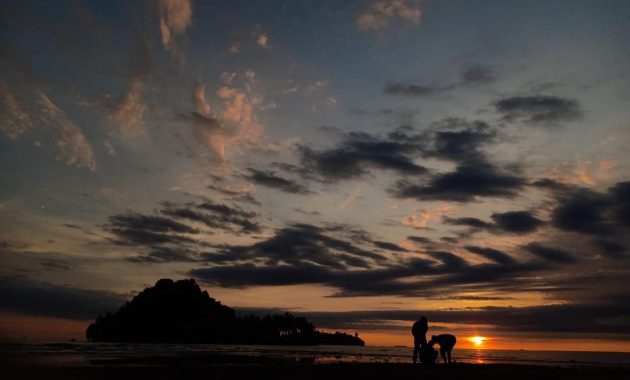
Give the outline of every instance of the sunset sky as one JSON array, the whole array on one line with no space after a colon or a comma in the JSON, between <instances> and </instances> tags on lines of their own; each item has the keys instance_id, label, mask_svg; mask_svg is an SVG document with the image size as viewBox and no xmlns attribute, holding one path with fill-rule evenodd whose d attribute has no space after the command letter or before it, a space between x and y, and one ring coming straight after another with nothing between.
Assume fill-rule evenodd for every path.
<instances>
[{"instance_id":1,"label":"sunset sky","mask_svg":"<svg viewBox=\"0 0 630 380\"><path fill-rule=\"evenodd\" d=\"M429 335L448 331L458 336L461 347L475 347L469 336L485 336L481 348L630 351L630 20L629 1L308 0L230 1L157 0L153 1L0 1L0 340L83 340L86 325L102 312L115 311L124 301L161 278L195 278L211 296L245 313L288 310L307 317L325 330L357 331L370 345L411 345L410 324L424 314L429 318Z\"/></svg>"}]
</instances>

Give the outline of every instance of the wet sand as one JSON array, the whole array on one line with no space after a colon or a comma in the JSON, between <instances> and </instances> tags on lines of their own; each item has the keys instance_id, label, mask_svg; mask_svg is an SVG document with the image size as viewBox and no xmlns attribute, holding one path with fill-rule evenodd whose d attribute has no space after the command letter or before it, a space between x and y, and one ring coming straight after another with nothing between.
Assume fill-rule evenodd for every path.
<instances>
[{"instance_id":1,"label":"wet sand","mask_svg":"<svg viewBox=\"0 0 630 380\"><path fill-rule=\"evenodd\" d=\"M630 368L610 368L594 367L574 368L504 364L460 364L425 366L421 365L386 363L333 363L329 364L265 363L206 364L188 360L178 362L166 362L161 364L131 363L114 363L85 365L79 366L58 364L30 364L26 362L2 364L2 379L44 379L48 380L65 379L115 380L164 379L316 379L324 380L338 379L383 379L383 380L427 378L444 380L453 379L508 379L512 380L527 379L541 380L550 379L594 380L599 379L630 379Z\"/></svg>"}]
</instances>

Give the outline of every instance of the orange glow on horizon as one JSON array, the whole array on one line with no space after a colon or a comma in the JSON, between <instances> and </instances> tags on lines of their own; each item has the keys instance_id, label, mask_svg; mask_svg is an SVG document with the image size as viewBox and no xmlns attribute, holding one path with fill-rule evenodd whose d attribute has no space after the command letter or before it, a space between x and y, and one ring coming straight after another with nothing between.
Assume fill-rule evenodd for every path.
<instances>
[{"instance_id":1,"label":"orange glow on horizon","mask_svg":"<svg viewBox=\"0 0 630 380\"><path fill-rule=\"evenodd\" d=\"M468 341L473 343L476 348L482 348L482 347L487 339L485 337L481 336L473 336L468 338Z\"/></svg>"}]
</instances>

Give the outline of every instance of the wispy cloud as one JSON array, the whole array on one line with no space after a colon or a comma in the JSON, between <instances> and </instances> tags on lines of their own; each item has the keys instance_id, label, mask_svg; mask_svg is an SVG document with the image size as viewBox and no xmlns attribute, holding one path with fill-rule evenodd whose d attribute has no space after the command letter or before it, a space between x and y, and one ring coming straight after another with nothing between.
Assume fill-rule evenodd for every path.
<instances>
[{"instance_id":1,"label":"wispy cloud","mask_svg":"<svg viewBox=\"0 0 630 380\"><path fill-rule=\"evenodd\" d=\"M1 133L10 139L15 139L24 134L32 127L32 122L29 115L20 104L4 82L0 81L0 133Z\"/></svg>"},{"instance_id":2,"label":"wispy cloud","mask_svg":"<svg viewBox=\"0 0 630 380\"><path fill-rule=\"evenodd\" d=\"M422 15L418 2L410 0L378 0L360 14L356 21L357 28L362 31L377 30L381 30L387 27L391 21L397 18L404 23L411 25L418 25Z\"/></svg>"},{"instance_id":3,"label":"wispy cloud","mask_svg":"<svg viewBox=\"0 0 630 380\"><path fill-rule=\"evenodd\" d=\"M162 42L166 50L174 55L181 54L178 45L178 41L185 33L192 21L192 8L190 0L159 0L157 4L160 15L160 29L162 38Z\"/></svg>"},{"instance_id":4,"label":"wispy cloud","mask_svg":"<svg viewBox=\"0 0 630 380\"><path fill-rule=\"evenodd\" d=\"M81 131L76 125L66 118L65 114L43 93L39 93L37 103L39 110L40 121L52 131L56 137L55 146L57 154L57 159L62 161L71 166L85 167L95 172L96 164L95 155L91 146Z\"/></svg>"}]
</instances>

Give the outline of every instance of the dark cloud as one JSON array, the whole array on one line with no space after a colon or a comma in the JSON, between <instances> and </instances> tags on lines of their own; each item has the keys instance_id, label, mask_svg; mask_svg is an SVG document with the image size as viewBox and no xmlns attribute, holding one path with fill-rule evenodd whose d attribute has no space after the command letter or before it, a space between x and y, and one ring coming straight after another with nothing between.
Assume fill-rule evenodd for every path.
<instances>
[{"instance_id":1,"label":"dark cloud","mask_svg":"<svg viewBox=\"0 0 630 380\"><path fill-rule=\"evenodd\" d=\"M150 248L149 252L145 254L142 253L134 257L128 258L128 261L139 263L162 263L185 262L192 262L199 261L197 253L193 250L182 247L169 248L169 247L158 246Z\"/></svg>"},{"instance_id":2,"label":"dark cloud","mask_svg":"<svg viewBox=\"0 0 630 380\"><path fill-rule=\"evenodd\" d=\"M630 227L630 181L626 181L624 182L619 182L609 189L608 193L611 199L613 206L612 212L616 222L626 227Z\"/></svg>"},{"instance_id":3,"label":"dark cloud","mask_svg":"<svg viewBox=\"0 0 630 380\"><path fill-rule=\"evenodd\" d=\"M446 251L429 251L423 254L426 258L410 253L404 259L384 256L369 249L368 243L395 252L403 248L388 242L376 241L357 232L345 231L339 235L340 226L319 227L303 224L297 224L277 230L274 236L249 245L220 247L216 250L201 255L209 266L192 269L189 273L203 282L224 287L241 287L308 284L319 284L337 289L333 296L343 297L383 295L412 296L428 296L436 286L450 287L454 296L461 291L472 291L492 289L510 289L525 284L532 284L531 275L555 267L542 260L520 262L501 252L487 248L468 247L472 251L491 259L492 263L472 264L456 254Z\"/></svg>"},{"instance_id":4,"label":"dark cloud","mask_svg":"<svg viewBox=\"0 0 630 380\"><path fill-rule=\"evenodd\" d=\"M504 252L491 248L487 248L475 246L466 246L465 248L470 252L481 256L494 262L501 264L515 264L515 259L509 255Z\"/></svg>"},{"instance_id":5,"label":"dark cloud","mask_svg":"<svg viewBox=\"0 0 630 380\"><path fill-rule=\"evenodd\" d=\"M256 184L281 190L285 192L297 194L309 194L314 193L304 186L296 182L279 176L274 171L267 171L248 168L249 174L244 177L248 179Z\"/></svg>"},{"instance_id":6,"label":"dark cloud","mask_svg":"<svg viewBox=\"0 0 630 380\"><path fill-rule=\"evenodd\" d=\"M500 170L488 162L482 161L461 163L454 171L435 175L429 181L419 184L404 180L399 180L391 190L392 195L398 198L414 198L420 200L438 200L464 202L474 201L477 197L499 197L510 198L516 196L525 183L524 179L509 172Z\"/></svg>"},{"instance_id":7,"label":"dark cloud","mask_svg":"<svg viewBox=\"0 0 630 380\"><path fill-rule=\"evenodd\" d=\"M387 250L399 252L405 252L408 250L396 244L390 242L378 241L374 241L373 243L376 247Z\"/></svg>"},{"instance_id":8,"label":"dark cloud","mask_svg":"<svg viewBox=\"0 0 630 380\"><path fill-rule=\"evenodd\" d=\"M400 96L415 97L430 96L435 95L445 90L437 86L427 85L422 85L410 83L403 83L399 82L397 83L389 83L385 85L383 90L385 94L389 95Z\"/></svg>"},{"instance_id":9,"label":"dark cloud","mask_svg":"<svg viewBox=\"0 0 630 380\"><path fill-rule=\"evenodd\" d=\"M225 198L233 202L238 202L249 203L255 205L260 206L261 204L256 198L252 192L250 191L239 189L239 190L228 188L218 183L216 184L208 185L207 188L216 192L220 194Z\"/></svg>"},{"instance_id":10,"label":"dark cloud","mask_svg":"<svg viewBox=\"0 0 630 380\"><path fill-rule=\"evenodd\" d=\"M536 256L552 262L563 263L563 264L576 262L577 258L570 253L562 249L546 246L536 242L532 242L524 246L523 249L529 253Z\"/></svg>"},{"instance_id":11,"label":"dark cloud","mask_svg":"<svg viewBox=\"0 0 630 380\"><path fill-rule=\"evenodd\" d=\"M318 216L322 214L318 211L307 211L303 209L298 207L295 207L291 209L297 213L310 216Z\"/></svg>"},{"instance_id":12,"label":"dark cloud","mask_svg":"<svg viewBox=\"0 0 630 380\"><path fill-rule=\"evenodd\" d=\"M0 278L0 310L33 315L85 320L95 318L101 314L117 309L128 298L122 295L100 291L86 290L72 287L27 281L23 279L9 278Z\"/></svg>"},{"instance_id":13,"label":"dark cloud","mask_svg":"<svg viewBox=\"0 0 630 380\"><path fill-rule=\"evenodd\" d=\"M399 183L400 191L393 192L405 197L414 195L402 195L410 192L419 193L425 199L470 200L477 196L513 196L522 184L523 180L512 174L498 168L487 160L482 148L496 141L497 131L484 122L453 118L448 118L432 124L427 130L419 132L410 127L400 127L385 135L375 135L364 133L350 133L341 135L341 141L333 148L318 150L304 146L300 148L301 166L286 164L281 169L310 180L317 179L330 182L362 177L370 174L372 169L380 169L389 170L406 177L417 176L425 179L426 186L407 188L406 182ZM455 172L432 174L424 167L418 164L416 160L431 158L457 163Z\"/></svg>"},{"instance_id":14,"label":"dark cloud","mask_svg":"<svg viewBox=\"0 0 630 380\"><path fill-rule=\"evenodd\" d=\"M67 260L51 258L46 258L41 261L40 264L45 267L53 270L57 270L68 271L72 269L73 269L73 267Z\"/></svg>"},{"instance_id":15,"label":"dark cloud","mask_svg":"<svg viewBox=\"0 0 630 380\"><path fill-rule=\"evenodd\" d=\"M530 213L525 211L510 211L512 212L498 213L494 213L491 217L495 224L495 227L501 231L519 234L532 233L545 223Z\"/></svg>"},{"instance_id":16,"label":"dark cloud","mask_svg":"<svg viewBox=\"0 0 630 380\"><path fill-rule=\"evenodd\" d=\"M604 195L588 190L580 189L567 196L559 199L560 204L552 211L552 224L557 228L569 231L591 234L598 234L611 230L604 217L604 211L609 201Z\"/></svg>"},{"instance_id":17,"label":"dark cloud","mask_svg":"<svg viewBox=\"0 0 630 380\"><path fill-rule=\"evenodd\" d=\"M368 169L373 168L389 170L408 175L415 175L427 173L427 169L415 163L413 159L420 155L420 147L412 141L404 141L394 138L383 138L364 133L349 133L344 136L342 141L337 147L319 151L304 146L300 147L302 167L300 173L319 175L325 179L331 181L361 177L368 173Z\"/></svg>"},{"instance_id":18,"label":"dark cloud","mask_svg":"<svg viewBox=\"0 0 630 380\"><path fill-rule=\"evenodd\" d=\"M599 239L594 242L598 250L603 254L608 257L617 259L619 258L623 258L627 257L626 252L628 248L624 245L618 242L603 239Z\"/></svg>"},{"instance_id":19,"label":"dark cloud","mask_svg":"<svg viewBox=\"0 0 630 380\"><path fill-rule=\"evenodd\" d=\"M630 313L630 299L624 298L594 302L582 302L574 304L558 304L542 306L520 307L501 307L487 306L476 309L434 310L429 309L407 310L374 310L339 312L297 312L297 314L307 317L319 326L325 328L345 328L352 329L359 325L371 325L378 329L383 329L382 321L400 321L411 322L417 320L421 315L425 315L433 323L453 323L467 325L491 325L495 331L521 333L526 332L559 334L564 333L595 334L616 334L620 336L627 336L630 332L630 323L627 317Z\"/></svg>"},{"instance_id":20,"label":"dark cloud","mask_svg":"<svg viewBox=\"0 0 630 380\"><path fill-rule=\"evenodd\" d=\"M258 214L241 208L206 200L201 203L190 203L179 205L169 202L163 202L159 215L145 215L137 213L131 213L110 216L109 223L104 228L116 237L112 239L115 244L145 247L146 252L141 252L128 260L140 263L158 263L194 261L199 260L198 253L201 249L207 248L208 244L201 241L202 236L214 233L217 229L237 234L261 232L261 228L257 222Z\"/></svg>"},{"instance_id":21,"label":"dark cloud","mask_svg":"<svg viewBox=\"0 0 630 380\"><path fill-rule=\"evenodd\" d=\"M485 161L484 154L479 150L484 146L496 141L497 132L486 123L481 121L469 121L457 118L447 118L433 124L433 128L439 129L429 136L430 148L426 149L426 156L462 163L473 161Z\"/></svg>"},{"instance_id":22,"label":"dark cloud","mask_svg":"<svg viewBox=\"0 0 630 380\"><path fill-rule=\"evenodd\" d=\"M461 226L465 226L470 227L476 229L492 229L493 225L480 219L472 217L462 217L458 218L444 217L442 221L446 224Z\"/></svg>"},{"instance_id":23,"label":"dark cloud","mask_svg":"<svg viewBox=\"0 0 630 380\"><path fill-rule=\"evenodd\" d=\"M496 81L496 77L494 71L488 67L477 65L466 67L461 73L461 79L463 85L475 86L490 83Z\"/></svg>"},{"instance_id":24,"label":"dark cloud","mask_svg":"<svg viewBox=\"0 0 630 380\"><path fill-rule=\"evenodd\" d=\"M460 80L435 82L431 84L421 84L410 82L391 82L384 84L383 91L386 95L410 97L428 97L446 93L463 87L477 86L493 82L496 80L493 70L487 67L479 65L472 65L463 69L460 73Z\"/></svg>"},{"instance_id":25,"label":"dark cloud","mask_svg":"<svg viewBox=\"0 0 630 380\"><path fill-rule=\"evenodd\" d=\"M537 181L533 185L552 190L554 207L551 213L551 221L553 226L561 230L582 234L594 235L607 238L611 236L625 236L630 225L628 218L630 210L630 182L620 182L614 185L604 192L600 192L582 187L570 185Z\"/></svg>"},{"instance_id":26,"label":"dark cloud","mask_svg":"<svg viewBox=\"0 0 630 380\"><path fill-rule=\"evenodd\" d=\"M212 228L233 231L250 233L255 232L260 232L261 228L256 221L258 214L254 212L247 211L237 206L231 206L207 200L199 204L190 204L185 207L177 207L169 203L164 203L165 207L161 212L172 217L188 219L194 221L201 222ZM199 210L205 211L203 214Z\"/></svg>"},{"instance_id":27,"label":"dark cloud","mask_svg":"<svg viewBox=\"0 0 630 380\"><path fill-rule=\"evenodd\" d=\"M543 221L537 218L530 213L525 211L512 211L503 213L495 213L491 215L492 223L484 221L480 219L472 217L464 217L456 218L446 217L442 220L446 224L471 227L472 231L478 230L482 230L494 233L501 233L524 234L533 232L543 225Z\"/></svg>"},{"instance_id":28,"label":"dark cloud","mask_svg":"<svg viewBox=\"0 0 630 380\"><path fill-rule=\"evenodd\" d=\"M155 215L144 215L136 213L130 213L121 215L114 215L109 217L109 223L105 228L116 236L115 243L123 245L146 245L168 243L174 243L193 242L194 240L186 235L193 234L198 234L198 230L185 224L181 223L169 218Z\"/></svg>"},{"instance_id":29,"label":"dark cloud","mask_svg":"<svg viewBox=\"0 0 630 380\"><path fill-rule=\"evenodd\" d=\"M561 122L575 120L582 117L582 111L580 105L577 100L554 96L536 95L534 96L517 96L505 98L498 101L494 104L496 109L502 116L505 121L520 121L532 125L544 126L557 124Z\"/></svg>"},{"instance_id":30,"label":"dark cloud","mask_svg":"<svg viewBox=\"0 0 630 380\"><path fill-rule=\"evenodd\" d=\"M417 236L407 236L407 238L405 239L412 241L416 243L425 244L433 244L433 241L430 239L425 237Z\"/></svg>"},{"instance_id":31,"label":"dark cloud","mask_svg":"<svg viewBox=\"0 0 630 380\"><path fill-rule=\"evenodd\" d=\"M291 265L303 269L312 268L312 264L322 267L338 269L346 269L350 267L368 267L370 262L382 262L387 259L380 254L360 247L355 243L347 239L332 236L340 231L337 226L329 227L320 227L308 224L296 224L280 229L271 237L248 246L227 246L217 252L204 253L203 257L209 262L225 263L223 262L253 261L269 266Z\"/></svg>"}]
</instances>

